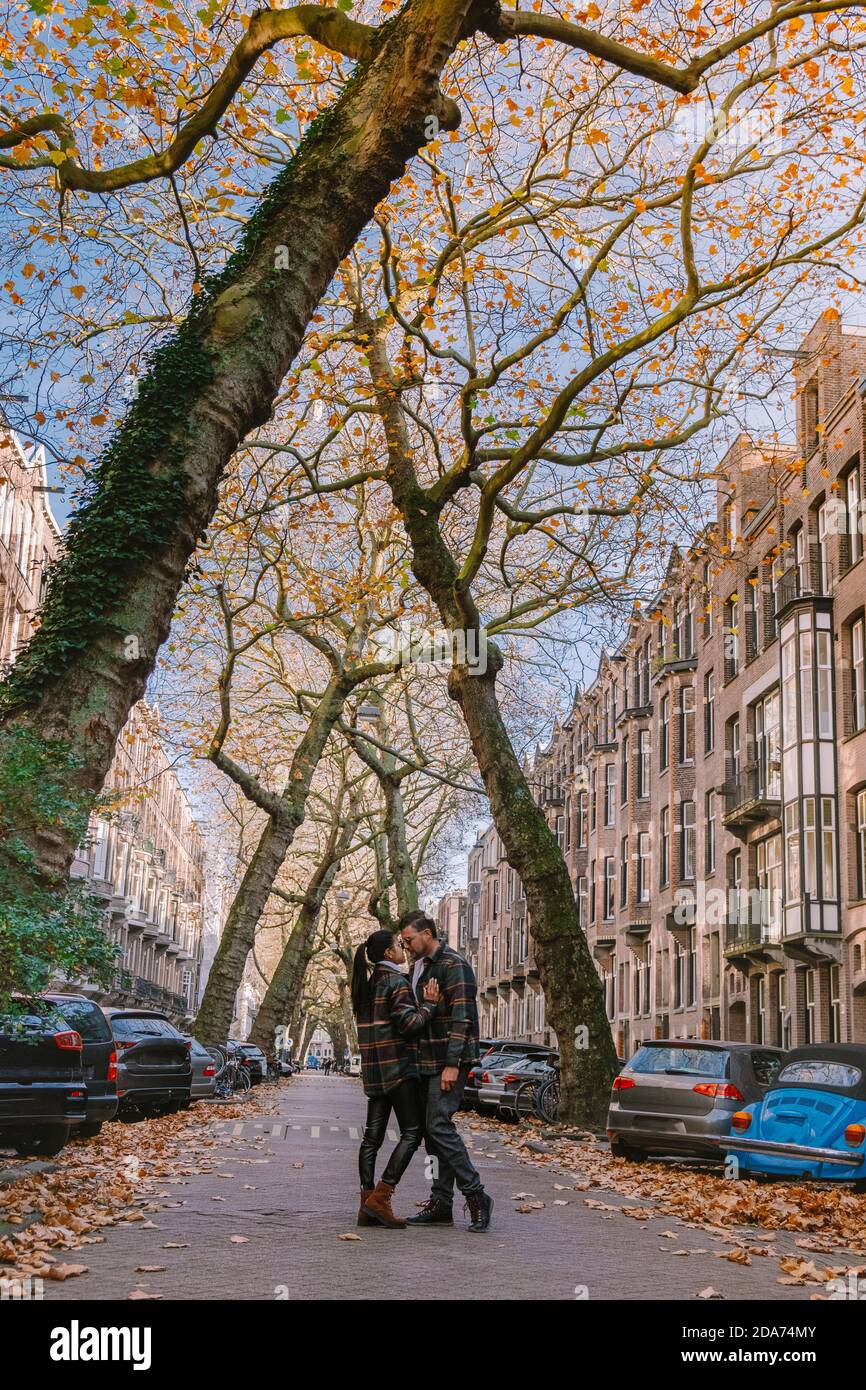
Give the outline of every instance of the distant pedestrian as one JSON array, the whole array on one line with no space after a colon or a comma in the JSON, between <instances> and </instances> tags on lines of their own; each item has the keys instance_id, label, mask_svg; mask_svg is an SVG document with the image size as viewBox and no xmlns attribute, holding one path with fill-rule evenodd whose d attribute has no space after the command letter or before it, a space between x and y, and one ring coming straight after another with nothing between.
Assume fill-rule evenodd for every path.
<instances>
[{"instance_id":1,"label":"distant pedestrian","mask_svg":"<svg viewBox=\"0 0 866 1390\"><path fill-rule=\"evenodd\" d=\"M406 1221L394 1215L391 1205L392 1194L422 1140L422 1116L418 1088L418 1049L414 1040L426 1027L440 994L435 980L425 988L420 1006L416 1001L403 968L404 954L402 944L393 931L377 930L355 952L351 991L352 1005L357 1023L363 1087L368 1099L367 1120L359 1152L360 1202L358 1225L380 1224L390 1228L405 1228ZM383 1143L392 1110L400 1128L400 1139L376 1185L375 1162Z\"/></svg>"}]
</instances>

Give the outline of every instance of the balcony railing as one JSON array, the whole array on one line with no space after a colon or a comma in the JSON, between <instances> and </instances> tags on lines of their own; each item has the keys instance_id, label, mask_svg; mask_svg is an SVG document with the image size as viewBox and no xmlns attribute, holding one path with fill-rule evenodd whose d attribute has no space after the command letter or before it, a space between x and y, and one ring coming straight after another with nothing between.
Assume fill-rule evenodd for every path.
<instances>
[{"instance_id":1,"label":"balcony railing","mask_svg":"<svg viewBox=\"0 0 866 1390\"><path fill-rule=\"evenodd\" d=\"M779 944L781 940L781 913L779 904L775 915L772 910L771 894L766 890L755 889L747 891L730 890L725 938L728 952L746 951Z\"/></svg>"},{"instance_id":2,"label":"balcony railing","mask_svg":"<svg viewBox=\"0 0 866 1390\"><path fill-rule=\"evenodd\" d=\"M723 820L727 827L747 826L755 822L776 818L781 812L781 794L780 775L777 767L760 764L754 767L743 770L735 780L724 784L722 791L725 801Z\"/></svg>"},{"instance_id":3,"label":"balcony railing","mask_svg":"<svg viewBox=\"0 0 866 1390\"><path fill-rule=\"evenodd\" d=\"M832 594L832 570L828 563L816 562L790 568L779 578L776 589L776 613L781 612L788 603L801 598L828 597Z\"/></svg>"}]
</instances>

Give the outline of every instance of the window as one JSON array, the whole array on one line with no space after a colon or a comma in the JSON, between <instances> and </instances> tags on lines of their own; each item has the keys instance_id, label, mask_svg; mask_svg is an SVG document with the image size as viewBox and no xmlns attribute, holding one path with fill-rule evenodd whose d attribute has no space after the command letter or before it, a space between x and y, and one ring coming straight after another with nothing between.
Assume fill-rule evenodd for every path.
<instances>
[{"instance_id":1,"label":"window","mask_svg":"<svg viewBox=\"0 0 866 1390\"><path fill-rule=\"evenodd\" d=\"M832 1043L841 1041L841 969L838 964L834 964L829 967L828 975L829 997L829 1039Z\"/></svg>"},{"instance_id":2,"label":"window","mask_svg":"<svg viewBox=\"0 0 866 1390\"><path fill-rule=\"evenodd\" d=\"M804 528L801 524L794 532L794 543L795 565L797 573L797 592L801 593L808 588L807 556L806 547L806 533Z\"/></svg>"},{"instance_id":3,"label":"window","mask_svg":"<svg viewBox=\"0 0 866 1390\"><path fill-rule=\"evenodd\" d=\"M647 728L639 732L638 739L637 788L637 799L647 799L650 795L650 732Z\"/></svg>"},{"instance_id":4,"label":"window","mask_svg":"<svg viewBox=\"0 0 866 1390\"><path fill-rule=\"evenodd\" d=\"M818 734L819 738L833 738L832 682L832 652L831 635L829 631L819 629L816 634Z\"/></svg>"},{"instance_id":5,"label":"window","mask_svg":"<svg viewBox=\"0 0 866 1390\"><path fill-rule=\"evenodd\" d=\"M779 748L779 702L778 691L770 695L755 706L755 735L760 787L761 792L774 799L778 799L781 794L781 766Z\"/></svg>"},{"instance_id":6,"label":"window","mask_svg":"<svg viewBox=\"0 0 866 1390\"><path fill-rule=\"evenodd\" d=\"M783 748L790 748L797 740L796 672L795 647L795 640L792 635L782 644L782 736Z\"/></svg>"},{"instance_id":7,"label":"window","mask_svg":"<svg viewBox=\"0 0 866 1390\"><path fill-rule=\"evenodd\" d=\"M804 388L802 402L802 420L804 440L804 452L807 457L817 449L819 442L819 391L817 382L812 382Z\"/></svg>"},{"instance_id":8,"label":"window","mask_svg":"<svg viewBox=\"0 0 866 1390\"><path fill-rule=\"evenodd\" d=\"M659 883L661 888L669 884L670 872L670 861L669 857L670 839L670 816L669 809L667 806L662 809L660 817L660 826Z\"/></svg>"},{"instance_id":9,"label":"window","mask_svg":"<svg viewBox=\"0 0 866 1390\"><path fill-rule=\"evenodd\" d=\"M589 885L590 897L589 896L590 910L590 920L593 924L596 919L596 869L595 860L590 863Z\"/></svg>"},{"instance_id":10,"label":"window","mask_svg":"<svg viewBox=\"0 0 866 1390\"><path fill-rule=\"evenodd\" d=\"M729 722L729 738L730 742L729 751L731 770L731 780L735 783L739 782L740 772L740 721L738 716Z\"/></svg>"},{"instance_id":11,"label":"window","mask_svg":"<svg viewBox=\"0 0 866 1390\"><path fill-rule=\"evenodd\" d=\"M853 730L859 730L866 727L866 645L864 641L866 630L864 619L860 618L853 624L851 636L852 668L852 710Z\"/></svg>"},{"instance_id":12,"label":"window","mask_svg":"<svg viewBox=\"0 0 866 1390\"><path fill-rule=\"evenodd\" d=\"M694 801L682 801L680 808L680 877L685 880L693 879L695 875L695 812Z\"/></svg>"},{"instance_id":13,"label":"window","mask_svg":"<svg viewBox=\"0 0 866 1390\"><path fill-rule=\"evenodd\" d=\"M822 898L831 901L836 900L836 844L835 803L833 797L821 797L822 870Z\"/></svg>"},{"instance_id":14,"label":"window","mask_svg":"<svg viewBox=\"0 0 866 1390\"><path fill-rule=\"evenodd\" d=\"M577 846L585 849L587 842L587 793L582 791L578 794L577 807Z\"/></svg>"},{"instance_id":15,"label":"window","mask_svg":"<svg viewBox=\"0 0 866 1390\"><path fill-rule=\"evenodd\" d=\"M642 687L641 702L644 707L650 705L650 684L651 662L651 639L649 638L644 642L641 665L641 673Z\"/></svg>"},{"instance_id":16,"label":"window","mask_svg":"<svg viewBox=\"0 0 866 1390\"><path fill-rule=\"evenodd\" d=\"M739 597L735 594L729 598L726 608L725 654L726 662L726 679L732 679L736 674L739 667L740 655L739 624Z\"/></svg>"},{"instance_id":17,"label":"window","mask_svg":"<svg viewBox=\"0 0 866 1390\"><path fill-rule=\"evenodd\" d=\"M714 873L716 865L716 819L715 792L711 790L706 793L705 802L705 870L708 875Z\"/></svg>"},{"instance_id":18,"label":"window","mask_svg":"<svg viewBox=\"0 0 866 1390\"><path fill-rule=\"evenodd\" d=\"M608 827L614 825L615 809L615 767L613 763L606 763L605 768L604 813L604 825Z\"/></svg>"},{"instance_id":19,"label":"window","mask_svg":"<svg viewBox=\"0 0 866 1390\"><path fill-rule=\"evenodd\" d=\"M815 1024L816 1008L815 973L812 969L804 971L805 1017L805 1043L811 1043L817 1041Z\"/></svg>"},{"instance_id":20,"label":"window","mask_svg":"<svg viewBox=\"0 0 866 1390\"><path fill-rule=\"evenodd\" d=\"M712 752L715 745L715 690L714 673L711 671L706 673L704 680L704 750L705 754Z\"/></svg>"},{"instance_id":21,"label":"window","mask_svg":"<svg viewBox=\"0 0 866 1390\"><path fill-rule=\"evenodd\" d=\"M777 835L758 844L756 857L757 865L757 880L760 896L762 923L765 939L773 941L779 940L781 936L782 890L781 865L781 836Z\"/></svg>"},{"instance_id":22,"label":"window","mask_svg":"<svg viewBox=\"0 0 866 1390\"><path fill-rule=\"evenodd\" d=\"M694 749L694 690L690 684L680 687L679 696L678 744L678 761L681 765L693 761Z\"/></svg>"},{"instance_id":23,"label":"window","mask_svg":"<svg viewBox=\"0 0 866 1390\"><path fill-rule=\"evenodd\" d=\"M817 519L818 559L819 559L818 592L823 593L829 592L829 550L830 518L828 505L825 501L818 509Z\"/></svg>"},{"instance_id":24,"label":"window","mask_svg":"<svg viewBox=\"0 0 866 1390\"><path fill-rule=\"evenodd\" d=\"M683 656L691 658L694 654L695 646L695 625L696 591L693 586L688 592L684 620L684 641Z\"/></svg>"},{"instance_id":25,"label":"window","mask_svg":"<svg viewBox=\"0 0 866 1390\"><path fill-rule=\"evenodd\" d=\"M666 694L661 699L659 711L659 752L660 770L664 771L668 768L669 762L670 701L670 697Z\"/></svg>"},{"instance_id":26,"label":"window","mask_svg":"<svg viewBox=\"0 0 866 1390\"><path fill-rule=\"evenodd\" d=\"M861 528L861 494L859 464L848 475L845 483L848 538L848 548L849 564L854 565L863 555L863 542Z\"/></svg>"},{"instance_id":27,"label":"window","mask_svg":"<svg viewBox=\"0 0 866 1390\"><path fill-rule=\"evenodd\" d=\"M704 623L704 640L708 639L712 635L713 629L713 617L711 571L709 562L705 562L703 568Z\"/></svg>"},{"instance_id":28,"label":"window","mask_svg":"<svg viewBox=\"0 0 866 1390\"><path fill-rule=\"evenodd\" d=\"M728 921L732 924L741 924L747 920L744 910L744 901L742 895L742 852L738 850L731 853L729 857L729 878Z\"/></svg>"},{"instance_id":29,"label":"window","mask_svg":"<svg viewBox=\"0 0 866 1390\"><path fill-rule=\"evenodd\" d=\"M612 920L614 915L615 899L615 888L616 866L614 856L606 856L604 862L604 921Z\"/></svg>"},{"instance_id":30,"label":"window","mask_svg":"<svg viewBox=\"0 0 866 1390\"><path fill-rule=\"evenodd\" d=\"M761 650L759 594L759 579L758 572L754 571L747 579L745 589L745 633L746 661L750 660Z\"/></svg>"},{"instance_id":31,"label":"window","mask_svg":"<svg viewBox=\"0 0 866 1390\"><path fill-rule=\"evenodd\" d=\"M777 978L778 1037L780 1046L786 1050L790 1049L791 1041L791 1023L788 999L788 982L787 975L783 973L778 973Z\"/></svg>"},{"instance_id":32,"label":"window","mask_svg":"<svg viewBox=\"0 0 866 1390\"><path fill-rule=\"evenodd\" d=\"M596 830L597 814L597 771L594 767L591 774L590 785L591 789L590 794L590 831Z\"/></svg>"},{"instance_id":33,"label":"window","mask_svg":"<svg viewBox=\"0 0 866 1390\"><path fill-rule=\"evenodd\" d=\"M577 901L579 925L585 930L587 923L587 912L588 884L586 876L579 876L578 881Z\"/></svg>"},{"instance_id":34,"label":"window","mask_svg":"<svg viewBox=\"0 0 866 1390\"><path fill-rule=\"evenodd\" d=\"M629 846L628 837L623 837L621 841L620 854L620 907L626 907L628 899L628 856Z\"/></svg>"},{"instance_id":35,"label":"window","mask_svg":"<svg viewBox=\"0 0 866 1390\"><path fill-rule=\"evenodd\" d=\"M628 800L628 774L629 740L628 735L624 735L622 740L621 763L621 786L620 790L621 804L625 805Z\"/></svg>"},{"instance_id":36,"label":"window","mask_svg":"<svg viewBox=\"0 0 866 1390\"><path fill-rule=\"evenodd\" d=\"M638 854L637 867L638 871L637 894L637 900L641 903L647 903L650 899L650 884L651 862L650 836L648 832L640 832L638 836ZM866 817L866 792L864 792L864 813ZM866 846L866 825L864 825L864 846Z\"/></svg>"},{"instance_id":37,"label":"window","mask_svg":"<svg viewBox=\"0 0 866 1390\"><path fill-rule=\"evenodd\" d=\"M785 834L786 854L785 858L786 872L786 897L789 904L799 901L801 896L800 877L800 841L799 806L797 802L792 802L785 806Z\"/></svg>"},{"instance_id":38,"label":"window","mask_svg":"<svg viewBox=\"0 0 866 1390\"><path fill-rule=\"evenodd\" d=\"M866 899L866 789L857 792L856 803L857 877L857 893L858 899Z\"/></svg>"}]
</instances>

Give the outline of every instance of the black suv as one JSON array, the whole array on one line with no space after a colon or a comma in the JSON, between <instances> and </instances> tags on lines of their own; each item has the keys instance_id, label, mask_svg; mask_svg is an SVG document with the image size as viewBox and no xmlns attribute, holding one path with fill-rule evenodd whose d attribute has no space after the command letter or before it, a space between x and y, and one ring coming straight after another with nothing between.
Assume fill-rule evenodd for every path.
<instances>
[{"instance_id":1,"label":"black suv","mask_svg":"<svg viewBox=\"0 0 866 1390\"><path fill-rule=\"evenodd\" d=\"M83 1074L82 1038L48 1000L19 1000L0 1019L0 1146L13 1147L19 1155L54 1155L63 1148L73 1128L85 1121L87 1097Z\"/></svg>"},{"instance_id":2,"label":"black suv","mask_svg":"<svg viewBox=\"0 0 866 1390\"><path fill-rule=\"evenodd\" d=\"M76 1132L90 1136L98 1134L104 1122L115 1118L118 1110L117 1079L117 1054L111 1028L102 1009L86 997L75 995L50 994L44 997L82 1037L83 1074L87 1089L86 1119Z\"/></svg>"},{"instance_id":3,"label":"black suv","mask_svg":"<svg viewBox=\"0 0 866 1390\"><path fill-rule=\"evenodd\" d=\"M157 1011L112 1008L106 1010L118 1055L117 1091L122 1115L134 1112L149 1114L173 1113L189 1107L192 1079L191 1040L179 1032L167 1017Z\"/></svg>"}]
</instances>

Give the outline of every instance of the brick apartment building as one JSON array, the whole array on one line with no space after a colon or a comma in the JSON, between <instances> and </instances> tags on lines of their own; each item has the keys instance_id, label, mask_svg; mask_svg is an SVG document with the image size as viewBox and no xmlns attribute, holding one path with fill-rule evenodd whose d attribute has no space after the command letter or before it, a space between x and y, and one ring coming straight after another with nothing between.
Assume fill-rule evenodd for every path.
<instances>
[{"instance_id":1,"label":"brick apartment building","mask_svg":"<svg viewBox=\"0 0 866 1390\"><path fill-rule=\"evenodd\" d=\"M797 448L766 450L742 436L732 445L719 470L716 519L685 552L673 552L659 595L634 614L627 637L614 653L602 653L596 678L537 757L530 776L567 861L584 927L602 980L617 1051L627 1058L642 1039L665 1036L746 1039L787 1046L810 1040L866 1040L866 579L863 457L866 385L866 331L823 318L804 339L796 360ZM492 827L469 852L467 946L478 972L483 1031L538 1041L549 1040L520 887Z\"/></svg>"},{"instance_id":2,"label":"brick apartment building","mask_svg":"<svg viewBox=\"0 0 866 1390\"><path fill-rule=\"evenodd\" d=\"M109 817L93 815L87 843L80 847L70 871L74 877L85 877L105 907L105 929L118 949L118 968L108 992L82 982L72 983L108 1003L148 1005L165 1010L181 1021L195 1011L200 983L205 902L204 843L176 774L159 738L157 714L142 702L135 706L119 740L105 786L115 795L116 808ZM47 569L61 546L61 532L51 510L43 449L33 449L0 423L0 675L8 670L36 627Z\"/></svg>"}]
</instances>

